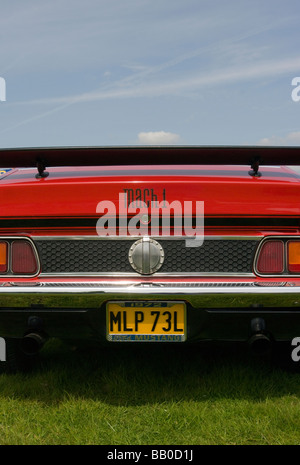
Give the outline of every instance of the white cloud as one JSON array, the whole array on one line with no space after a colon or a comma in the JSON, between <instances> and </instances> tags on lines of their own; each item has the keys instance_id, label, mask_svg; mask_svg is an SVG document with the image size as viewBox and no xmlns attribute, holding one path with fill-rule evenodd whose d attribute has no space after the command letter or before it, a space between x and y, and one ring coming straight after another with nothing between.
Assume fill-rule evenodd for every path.
<instances>
[{"instance_id":1,"label":"white cloud","mask_svg":"<svg viewBox=\"0 0 300 465\"><path fill-rule=\"evenodd\" d=\"M180 139L180 136L178 134L169 132L161 131L153 131L155 132L149 131L151 132L140 132L138 135L138 142L142 144L149 145L169 145L177 143Z\"/></svg>"},{"instance_id":2,"label":"white cloud","mask_svg":"<svg viewBox=\"0 0 300 465\"><path fill-rule=\"evenodd\" d=\"M271 146L275 146L279 145L281 146L288 145L299 145L300 143L300 131L296 131L298 132L292 132L283 137L276 136L272 136L268 138L264 138L259 141L260 146L261 145Z\"/></svg>"}]
</instances>

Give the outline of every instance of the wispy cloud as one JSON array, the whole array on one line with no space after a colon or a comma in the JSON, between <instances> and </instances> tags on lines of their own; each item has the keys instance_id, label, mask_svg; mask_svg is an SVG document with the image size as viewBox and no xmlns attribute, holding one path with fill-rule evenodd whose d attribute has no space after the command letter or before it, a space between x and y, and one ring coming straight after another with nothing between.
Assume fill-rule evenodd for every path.
<instances>
[{"instance_id":1,"label":"wispy cloud","mask_svg":"<svg viewBox=\"0 0 300 465\"><path fill-rule=\"evenodd\" d=\"M31 123L43 118L51 115L66 108L72 104L68 102L51 109L38 114L29 118L24 119L14 124L0 130L0 134L3 134L9 131L16 129L21 126Z\"/></svg>"},{"instance_id":2,"label":"wispy cloud","mask_svg":"<svg viewBox=\"0 0 300 465\"><path fill-rule=\"evenodd\" d=\"M300 67L300 56L281 60L271 60L252 63L245 66L230 67L226 69L222 68L218 68L213 71L207 72L197 72L187 76L177 77L172 80L168 79L145 80L141 74L133 75L129 78L123 79L110 84L105 85L102 89L73 95L16 102L15 104L32 105L38 104L55 105L69 104L121 98L148 97L158 97L164 95L173 95L178 93L199 90L208 86L212 87L224 84L231 84L237 82L255 80L266 77L275 78L284 74L296 72Z\"/></svg>"},{"instance_id":3,"label":"wispy cloud","mask_svg":"<svg viewBox=\"0 0 300 465\"><path fill-rule=\"evenodd\" d=\"M54 105L55 107L49 110L44 111L34 116L21 121L0 131L1 134L26 124L48 116L56 112L61 111L70 106L76 104L101 101L112 99L144 98L183 94L193 92L200 93L207 87L215 87L228 84L238 83L244 81L251 81L267 77L274 78L287 73L295 73L300 67L300 57L292 57L294 58L256 62L246 66L234 66L226 69L222 68L218 68L213 71L207 72L194 72L193 76L178 76L170 80L166 81L165 77L160 77L160 71L165 68L172 66L172 63L178 62L179 58L158 67L151 67L133 73L128 77L105 84L101 89L68 96L55 97L8 103L8 105L44 105L49 106ZM267 143L268 139L264 139L263 143ZM181 60L185 59L181 56ZM159 77L155 77L157 73ZM153 75L155 79L151 79Z\"/></svg>"}]
</instances>

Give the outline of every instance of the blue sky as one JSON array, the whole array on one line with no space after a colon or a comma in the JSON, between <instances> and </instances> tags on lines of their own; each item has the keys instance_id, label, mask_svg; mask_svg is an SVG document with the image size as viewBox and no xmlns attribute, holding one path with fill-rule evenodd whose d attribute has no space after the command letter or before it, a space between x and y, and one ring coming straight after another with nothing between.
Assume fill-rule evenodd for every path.
<instances>
[{"instance_id":1,"label":"blue sky","mask_svg":"<svg viewBox=\"0 0 300 465\"><path fill-rule=\"evenodd\" d=\"M300 145L300 101L292 100L292 79L300 75L300 3L295 0L90 0L25 0L2 0L0 6L0 75L6 82L6 101L0 101L0 147L163 144L198 145Z\"/></svg>"}]
</instances>

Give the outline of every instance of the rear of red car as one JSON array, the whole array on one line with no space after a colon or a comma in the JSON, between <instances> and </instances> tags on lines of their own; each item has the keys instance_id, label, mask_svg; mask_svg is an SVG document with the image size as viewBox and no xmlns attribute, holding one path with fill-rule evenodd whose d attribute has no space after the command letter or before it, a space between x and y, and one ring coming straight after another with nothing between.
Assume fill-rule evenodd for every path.
<instances>
[{"instance_id":1,"label":"rear of red car","mask_svg":"<svg viewBox=\"0 0 300 465\"><path fill-rule=\"evenodd\" d=\"M299 173L286 165L298 165L299 149L213 147L17 149L0 151L0 164L5 168L0 176L1 209L0 228L0 336L6 340L14 361L17 353L22 353L22 361L36 353L48 338L56 337L66 341L89 340L107 344L136 343L161 343L184 344L205 341L232 341L249 342L259 351L281 341L289 342L300 334L300 298Z\"/></svg>"}]
</instances>

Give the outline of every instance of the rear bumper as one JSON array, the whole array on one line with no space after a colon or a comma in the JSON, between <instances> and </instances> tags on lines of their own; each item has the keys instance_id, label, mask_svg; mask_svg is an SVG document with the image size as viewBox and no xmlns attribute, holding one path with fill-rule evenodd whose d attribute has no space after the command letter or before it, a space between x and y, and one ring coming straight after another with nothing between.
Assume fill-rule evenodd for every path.
<instances>
[{"instance_id":1,"label":"rear bumper","mask_svg":"<svg viewBox=\"0 0 300 465\"><path fill-rule=\"evenodd\" d=\"M259 284L251 282L200 282L125 283L115 282L31 282L4 283L0 284L0 337L20 338L33 329L44 332L48 337L55 337L67 340L85 339L106 342L106 303L112 301L183 301L186 305L187 342L210 341L247 341L253 334L251 323L256 317L264 320L266 333L276 341L290 341L295 337L300 337L300 285L296 283L263 283Z\"/></svg>"}]
</instances>

